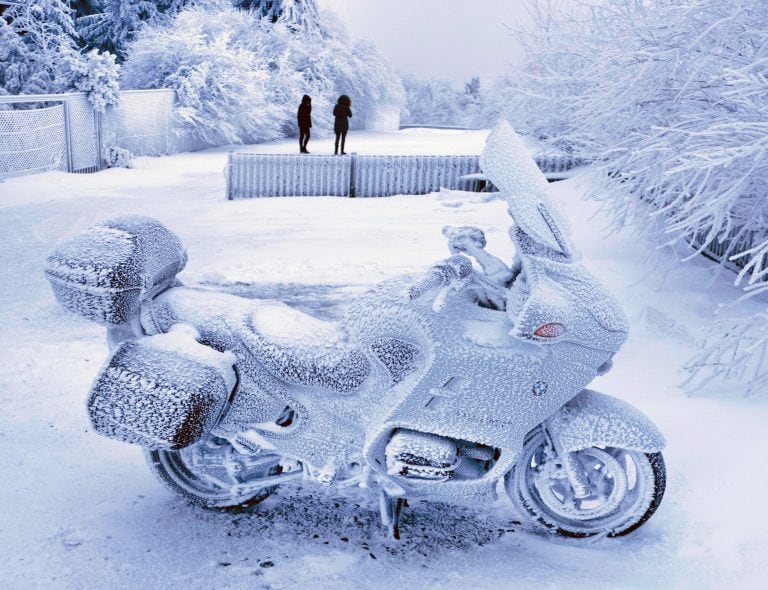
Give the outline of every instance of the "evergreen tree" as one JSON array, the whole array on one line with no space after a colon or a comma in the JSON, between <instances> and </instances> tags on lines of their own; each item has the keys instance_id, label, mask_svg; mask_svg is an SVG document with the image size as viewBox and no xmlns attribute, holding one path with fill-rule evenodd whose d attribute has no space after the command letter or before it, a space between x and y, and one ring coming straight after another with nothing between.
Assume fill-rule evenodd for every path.
<instances>
[{"instance_id":1,"label":"evergreen tree","mask_svg":"<svg viewBox=\"0 0 768 590\"><path fill-rule=\"evenodd\" d=\"M185 4L187 0L161 0L157 1L141 0L90 0L77 3L80 16L77 20L77 28L87 46L93 48L114 53L119 61L123 61L127 45L136 39L140 28L146 23L177 12Z\"/></svg>"},{"instance_id":2,"label":"evergreen tree","mask_svg":"<svg viewBox=\"0 0 768 590\"><path fill-rule=\"evenodd\" d=\"M4 18L0 18L0 94L17 94L21 93L29 76L29 68L28 64L29 52L22 38L7 22Z\"/></svg>"},{"instance_id":3,"label":"evergreen tree","mask_svg":"<svg viewBox=\"0 0 768 590\"><path fill-rule=\"evenodd\" d=\"M290 30L311 33L317 33L321 31L319 14L316 0L235 0L234 4L238 7L252 11L272 23L284 23Z\"/></svg>"},{"instance_id":4,"label":"evergreen tree","mask_svg":"<svg viewBox=\"0 0 768 590\"><path fill-rule=\"evenodd\" d=\"M473 76L469 81L465 83L465 94L474 97L479 97L481 92L481 87L480 78L477 76Z\"/></svg>"}]
</instances>

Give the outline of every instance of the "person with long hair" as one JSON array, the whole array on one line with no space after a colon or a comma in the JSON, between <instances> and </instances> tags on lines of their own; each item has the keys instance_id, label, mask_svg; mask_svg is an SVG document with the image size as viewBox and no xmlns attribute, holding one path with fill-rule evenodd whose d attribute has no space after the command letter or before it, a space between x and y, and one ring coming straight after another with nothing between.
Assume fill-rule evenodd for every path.
<instances>
[{"instance_id":1,"label":"person with long hair","mask_svg":"<svg viewBox=\"0 0 768 590\"><path fill-rule=\"evenodd\" d=\"M339 154L339 144L341 141L341 154L345 156L345 140L349 127L349 123L348 119L352 117L351 106L351 99L346 95L341 95L338 99L333 111L335 119L334 127L335 135L335 154Z\"/></svg>"},{"instance_id":2,"label":"person with long hair","mask_svg":"<svg viewBox=\"0 0 768 590\"><path fill-rule=\"evenodd\" d=\"M311 97L305 94L302 99L301 103L298 108L297 116L299 131L299 135L300 153L309 153L306 146L310 138L310 128L312 127L311 116Z\"/></svg>"}]
</instances>

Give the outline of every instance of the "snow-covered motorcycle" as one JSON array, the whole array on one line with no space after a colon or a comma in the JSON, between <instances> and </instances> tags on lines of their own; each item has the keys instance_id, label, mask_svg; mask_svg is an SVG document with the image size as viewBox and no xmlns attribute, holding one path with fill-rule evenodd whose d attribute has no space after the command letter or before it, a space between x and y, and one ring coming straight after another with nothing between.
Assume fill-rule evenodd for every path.
<instances>
[{"instance_id":1,"label":"snow-covered motorcycle","mask_svg":"<svg viewBox=\"0 0 768 590\"><path fill-rule=\"evenodd\" d=\"M481 158L481 168L507 199L514 223L509 233L517 252L510 266L486 251L483 231L473 227L444 228L452 255L417 278L401 277L379 284L351 305L341 322L322 321L276 300L255 300L181 285L175 276L186 265L186 254L177 237L157 221L143 217L124 217L103 223L65 241L48 258L46 272L58 301L70 310L107 325L111 353L92 385L87 404L92 424L98 433L145 447L149 466L172 491L211 509L244 506L262 501L281 483L297 479L341 486L357 485L379 494L383 522L397 538L399 515L406 499L478 504L497 500L497 488L502 484L519 513L537 528L572 537L623 536L643 524L659 506L665 487L664 439L649 419L626 403L584 387L611 368L613 355L627 338L628 323L618 304L581 264L547 196L547 183L514 131L504 122L490 135Z\"/></svg>"}]
</instances>

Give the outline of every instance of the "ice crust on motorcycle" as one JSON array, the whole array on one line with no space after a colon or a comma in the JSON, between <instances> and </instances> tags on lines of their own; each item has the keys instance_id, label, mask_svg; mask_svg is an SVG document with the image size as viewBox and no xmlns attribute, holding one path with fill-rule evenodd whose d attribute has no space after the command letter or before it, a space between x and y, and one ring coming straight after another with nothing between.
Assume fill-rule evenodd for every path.
<instances>
[{"instance_id":1,"label":"ice crust on motorcycle","mask_svg":"<svg viewBox=\"0 0 768 590\"><path fill-rule=\"evenodd\" d=\"M200 439L214 426L237 380L233 367L237 358L230 352L222 353L198 343L199 334L193 327L185 324L177 324L168 333L128 340L120 345L110 356L96 377L89 393L87 404L89 416L96 432L111 438L143 446L150 449L172 449L185 447Z\"/></svg>"},{"instance_id":2,"label":"ice crust on motorcycle","mask_svg":"<svg viewBox=\"0 0 768 590\"><path fill-rule=\"evenodd\" d=\"M548 217L555 218L552 212L556 209L551 205L548 195L548 184L521 138L506 121L501 121L490 134L480 158L480 167L507 200L512 218L524 231L539 243L557 252L567 254L569 248ZM562 220L556 219L556 224L563 227Z\"/></svg>"},{"instance_id":3,"label":"ice crust on motorcycle","mask_svg":"<svg viewBox=\"0 0 768 590\"><path fill-rule=\"evenodd\" d=\"M578 260L565 227L547 198L547 184L519 137L504 121L490 135L480 164L509 203L515 258L508 264L486 251L483 230L466 226L444 228L452 256L436 263L419 276L396 277L378 284L353 302L340 322L325 322L277 301L247 299L209 289L184 287L174 280L187 258L176 236L153 219L134 217L108 221L66 242L49 259L47 273L59 302L80 315L111 326L113 352L93 384L88 404L95 429L104 435L151 448L151 466L170 488L207 506L226 507L265 496L264 490L299 476L323 484L371 486L381 493L383 522L395 533L403 498L475 504L496 500L499 481L507 477L509 495L536 523L578 535L630 532L652 515L663 493L663 461L655 460L665 441L652 422L626 404L584 388L599 374L604 373L627 336L628 323L618 303ZM581 452L581 463L569 454Z\"/></svg>"}]
</instances>

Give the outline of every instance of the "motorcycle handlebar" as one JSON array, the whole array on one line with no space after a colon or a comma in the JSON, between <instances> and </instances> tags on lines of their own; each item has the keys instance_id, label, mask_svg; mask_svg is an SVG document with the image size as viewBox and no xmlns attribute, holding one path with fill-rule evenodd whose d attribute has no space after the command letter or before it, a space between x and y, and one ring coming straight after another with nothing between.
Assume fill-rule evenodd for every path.
<instances>
[{"instance_id":1,"label":"motorcycle handlebar","mask_svg":"<svg viewBox=\"0 0 768 590\"><path fill-rule=\"evenodd\" d=\"M432 289L447 286L457 280L462 280L468 277L472 271L472 265L470 260L465 256L459 255L455 255L433 266L425 277L407 289L407 296L409 300L413 301Z\"/></svg>"}]
</instances>

